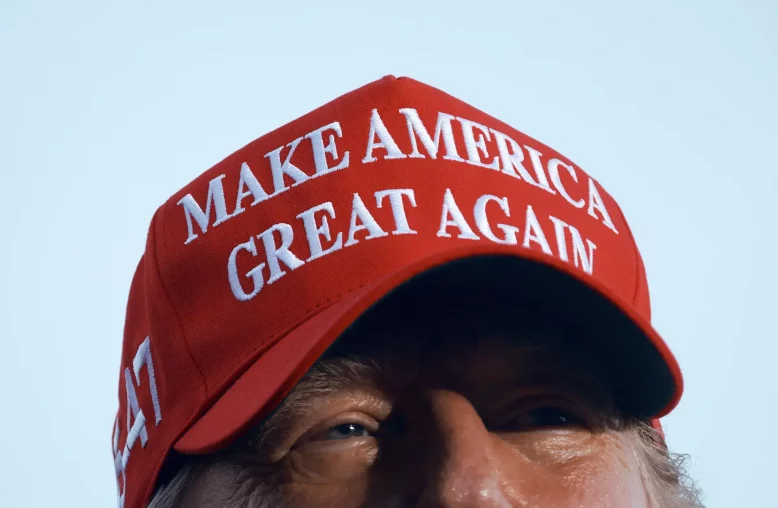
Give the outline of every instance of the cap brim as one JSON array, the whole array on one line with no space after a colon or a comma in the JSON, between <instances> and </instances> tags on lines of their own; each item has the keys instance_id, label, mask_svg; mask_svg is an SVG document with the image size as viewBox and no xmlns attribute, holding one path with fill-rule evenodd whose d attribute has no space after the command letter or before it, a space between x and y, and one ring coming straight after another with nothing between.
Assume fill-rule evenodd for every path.
<instances>
[{"instance_id":1,"label":"cap brim","mask_svg":"<svg viewBox=\"0 0 778 508\"><path fill-rule=\"evenodd\" d=\"M608 365L622 395L620 402L631 413L648 419L662 417L677 405L683 389L683 380L678 364L663 340L647 321L633 311L629 302L622 301L593 278L568 264L551 257L529 251L517 256L517 252L497 245L447 251L409 265L385 278L347 294L293 329L255 361L177 441L173 448L182 453L207 453L221 449L269 414L286 396L321 356L359 316L394 290L431 272L455 270L458 278L468 277L481 283L522 288L531 295L534 302L548 303L567 319L586 330L585 336L598 341L597 347L611 360Z\"/></svg>"}]
</instances>

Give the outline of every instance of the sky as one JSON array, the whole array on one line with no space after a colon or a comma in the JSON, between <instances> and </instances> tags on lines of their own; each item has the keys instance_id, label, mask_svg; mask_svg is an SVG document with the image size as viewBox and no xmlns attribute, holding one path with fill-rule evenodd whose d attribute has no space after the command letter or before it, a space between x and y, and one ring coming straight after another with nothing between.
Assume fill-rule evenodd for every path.
<instances>
[{"instance_id":1,"label":"sky","mask_svg":"<svg viewBox=\"0 0 778 508\"><path fill-rule=\"evenodd\" d=\"M775 508L778 402L775 361L778 356L778 233L778 156L778 2L736 1L429 1L355 2L165 1L144 2L3 0L0 4L0 177L0 401L0 506L112 507L116 488L110 441L115 412L126 295L154 210L188 181L249 141L350 90L388 74L409 76L444 90L560 151L592 175L618 200L631 226L646 263L653 306L653 323L672 348L684 372L686 391L680 405L664 422L670 448L691 455L691 469L709 508Z\"/></svg>"}]
</instances>

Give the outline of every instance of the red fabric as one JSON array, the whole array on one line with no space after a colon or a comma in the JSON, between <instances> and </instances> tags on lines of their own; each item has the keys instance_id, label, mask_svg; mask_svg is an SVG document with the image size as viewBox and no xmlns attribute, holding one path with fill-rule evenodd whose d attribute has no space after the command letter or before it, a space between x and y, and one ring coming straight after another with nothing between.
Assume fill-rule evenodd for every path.
<instances>
[{"instance_id":1,"label":"red fabric","mask_svg":"<svg viewBox=\"0 0 778 508\"><path fill-rule=\"evenodd\" d=\"M125 492L124 507L142 507L149 498L162 462L173 447L185 452L203 452L218 448L279 402L339 332L373 301L415 273L450 259L478 253L500 253L534 259L551 265L594 288L636 322L664 359L675 380L676 393L656 418L670 411L680 397L683 382L676 362L650 324L649 297L642 260L618 206L598 183L593 184L614 226L610 229L599 211L589 214L590 184L588 175L559 153L447 94L411 79L390 76L362 87L250 143L202 174L159 208L151 225L145 253L132 284L125 327L122 369L129 368L149 439L144 446L139 438L128 451L127 396L124 372L120 375L118 425L115 450L126 460L126 468L117 466L120 494ZM341 232L343 245L347 243L355 192L386 235L368 239L365 229L355 235L357 242L313 260L301 213L319 204L331 203L336 217L328 217L330 239L317 236L326 250ZM252 206L256 193L241 200L244 211L214 225L218 210L213 200L205 233L195 222L191 230L199 236L192 239L181 200L189 194L205 210L209 187L221 174L227 213L235 212L241 168L245 163L269 197ZM548 179L553 158L573 168L575 178L562 166L559 178L573 201L586 201L580 209L566 200L552 182L546 190L509 173L498 153L495 130L508 136L521 145L524 167L535 177L529 148L537 150ZM315 141L306 137L297 144L291 162L308 177L295 186L293 177L285 176L285 191L275 194L270 166L273 151L283 146L279 160L284 161L294 140L337 121L342 135L331 129L324 132L323 146L333 140L337 154L324 154L329 167L343 163L348 152L348 167L316 175ZM414 108L433 140L439 112L454 115L452 134L460 160L448 160L444 136L440 138L437 156L433 159L420 139L415 137L420 157L413 157L409 128L400 108ZM294 235L289 250L304 263L294 269L281 262L284 275L269 284L269 264L260 234L279 223L289 224ZM596 245L592 274L584 272L582 260L576 267L571 231L567 228L567 261L559 252L552 216L577 229L587 249L587 240ZM489 225L498 239L506 237L499 224L518 226L518 245L499 245L478 228L473 207L484 194L507 200L510 217L494 199L485 204ZM375 108L404 158L386 158L387 148L372 149L376 161L366 162L372 112ZM451 237L438 236L447 188L478 240L457 238L459 228L447 227ZM162 419L156 424L146 371L134 375L133 359L148 336ZM390 189L413 189L416 207L404 196L404 212L413 234L394 234L401 229L387 195L379 208L374 193ZM248 272L264 261L262 289L250 299L239 301L229 281L229 258L234 251L240 291L250 294L254 286ZM464 136L466 121L476 122L492 130L476 160L468 155ZM527 206L531 204L552 252L545 253L537 241L524 248ZM238 246L252 241L257 254ZM314 216L319 227L325 211ZM495 161L496 168L482 167Z\"/></svg>"}]
</instances>

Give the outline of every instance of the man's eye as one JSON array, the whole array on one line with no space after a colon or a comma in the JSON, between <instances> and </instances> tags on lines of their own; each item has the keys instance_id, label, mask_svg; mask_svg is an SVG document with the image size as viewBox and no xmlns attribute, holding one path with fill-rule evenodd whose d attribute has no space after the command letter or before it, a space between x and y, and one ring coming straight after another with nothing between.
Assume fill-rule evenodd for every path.
<instances>
[{"instance_id":1,"label":"man's eye","mask_svg":"<svg viewBox=\"0 0 778 508\"><path fill-rule=\"evenodd\" d=\"M548 406L546 407L539 407L530 411L530 417L534 424L538 426L551 426L575 424L580 424L582 420L569 412L559 407Z\"/></svg>"},{"instance_id":2,"label":"man's eye","mask_svg":"<svg viewBox=\"0 0 778 508\"><path fill-rule=\"evenodd\" d=\"M572 413L562 408L555 406L539 406L534 408L523 411L522 413L511 419L508 425L503 425L507 427L509 426L518 429L525 429L551 427L560 427L583 424L583 419Z\"/></svg>"},{"instance_id":3,"label":"man's eye","mask_svg":"<svg viewBox=\"0 0 778 508\"><path fill-rule=\"evenodd\" d=\"M369 431L362 425L354 423L347 423L332 427L326 431L325 439L330 440L340 440L361 437L366 437L370 435Z\"/></svg>"}]
</instances>

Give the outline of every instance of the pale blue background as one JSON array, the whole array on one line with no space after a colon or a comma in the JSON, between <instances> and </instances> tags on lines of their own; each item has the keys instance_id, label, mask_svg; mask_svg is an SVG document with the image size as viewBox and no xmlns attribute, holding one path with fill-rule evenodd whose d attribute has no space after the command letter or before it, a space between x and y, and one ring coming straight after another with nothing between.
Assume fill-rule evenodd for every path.
<instances>
[{"instance_id":1,"label":"pale blue background","mask_svg":"<svg viewBox=\"0 0 778 508\"><path fill-rule=\"evenodd\" d=\"M778 186L776 148L778 136L778 2L714 1L589 2L460 1L306 2L163 2L55 1L3 0L0 6L0 253L0 506L108 507L114 504L115 486L110 444L126 295L153 210L180 186L250 140L351 89L387 74L407 75L442 88L558 149L599 179L621 203L643 251L653 294L655 323L676 353L688 381L684 400L665 423L671 448L693 455L693 471L711 508L776 508L778 401L777 390Z\"/></svg>"}]
</instances>

